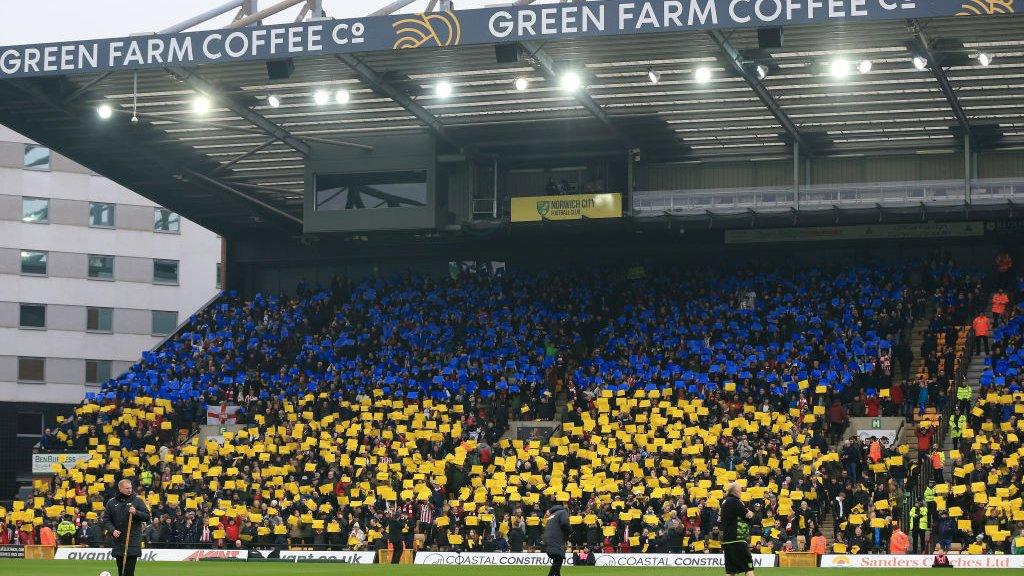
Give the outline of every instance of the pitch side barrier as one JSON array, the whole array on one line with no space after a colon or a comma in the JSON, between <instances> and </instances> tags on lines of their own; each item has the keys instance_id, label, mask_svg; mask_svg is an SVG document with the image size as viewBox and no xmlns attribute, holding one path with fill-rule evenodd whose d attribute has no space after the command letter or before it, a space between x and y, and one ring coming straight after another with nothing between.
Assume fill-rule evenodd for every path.
<instances>
[{"instance_id":1,"label":"pitch side barrier","mask_svg":"<svg viewBox=\"0 0 1024 576\"><path fill-rule=\"evenodd\" d=\"M195 549L144 549L139 561L178 562L220 560L254 561L261 560L278 560L284 562L331 562L353 564L371 564L375 562L376 554L371 551L327 551L256 549L244 550ZM55 555L55 560L89 561L96 560L113 561L109 548L93 548L59 547Z\"/></svg>"},{"instance_id":2,"label":"pitch side barrier","mask_svg":"<svg viewBox=\"0 0 1024 576\"><path fill-rule=\"evenodd\" d=\"M820 567L825 568L895 568L899 569L914 568L931 568L934 560L934 555L877 555L865 554L861 555L827 554L821 557ZM995 569L1004 568L1017 569L1024 568L1024 555L992 555L950 554L947 556L954 568L982 568Z\"/></svg>"},{"instance_id":3,"label":"pitch side barrier","mask_svg":"<svg viewBox=\"0 0 1024 576\"><path fill-rule=\"evenodd\" d=\"M510 566L543 566L550 565L550 559L542 553L437 552L421 551L416 554L414 563L422 565ZM639 554L617 553L599 553L594 555L596 566L615 567L724 567L724 558L722 554ZM775 567L777 564L775 554L753 554L755 568ZM567 557L567 564L572 565L571 557Z\"/></svg>"},{"instance_id":4,"label":"pitch side barrier","mask_svg":"<svg viewBox=\"0 0 1024 576\"><path fill-rule=\"evenodd\" d=\"M351 564L372 564L376 562L376 553L371 551L239 550L194 549L144 549L139 561L176 562L219 560L252 561L275 560L286 562L331 562ZM483 566L547 566L551 562L544 553L435 552L429 551L418 551L413 562L420 565ZM595 555L595 565L607 567L722 568L724 563L723 554L653 554L599 553ZM820 566L824 568L930 568L934 559L932 555L878 555L826 554L821 557ZM968 555L948 555L955 568L999 568L1024 569L1024 555ZM109 548L58 547L54 559L69 561L113 561ZM777 556L773 554L753 554L755 568L778 567ZM21 547L4 546L5 557L21 557ZM566 563L572 565L570 556Z\"/></svg>"}]
</instances>

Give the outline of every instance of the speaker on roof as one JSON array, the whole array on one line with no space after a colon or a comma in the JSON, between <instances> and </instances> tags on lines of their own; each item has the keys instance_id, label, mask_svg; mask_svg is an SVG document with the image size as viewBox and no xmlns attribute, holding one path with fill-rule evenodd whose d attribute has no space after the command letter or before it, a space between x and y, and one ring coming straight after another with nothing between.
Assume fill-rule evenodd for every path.
<instances>
[{"instance_id":1,"label":"speaker on roof","mask_svg":"<svg viewBox=\"0 0 1024 576\"><path fill-rule=\"evenodd\" d=\"M783 29L780 27L773 27L769 28L757 28L758 44L760 49L771 49L782 48L783 44Z\"/></svg>"},{"instance_id":2,"label":"speaker on roof","mask_svg":"<svg viewBox=\"0 0 1024 576\"><path fill-rule=\"evenodd\" d=\"M507 43L503 44L496 44L494 48L496 60L498 64L503 64L516 63L520 61L521 49L519 43Z\"/></svg>"},{"instance_id":3,"label":"speaker on roof","mask_svg":"<svg viewBox=\"0 0 1024 576\"><path fill-rule=\"evenodd\" d=\"M270 80L277 80L288 79L291 75L294 69L294 62L292 58L285 58L287 59L274 60L270 60L266 62L267 73Z\"/></svg>"}]
</instances>

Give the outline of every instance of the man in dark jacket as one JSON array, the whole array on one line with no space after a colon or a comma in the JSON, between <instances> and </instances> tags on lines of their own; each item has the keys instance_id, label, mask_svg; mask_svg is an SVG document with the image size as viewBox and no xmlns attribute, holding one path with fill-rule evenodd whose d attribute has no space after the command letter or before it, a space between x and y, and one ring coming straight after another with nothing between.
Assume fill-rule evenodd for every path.
<instances>
[{"instance_id":1,"label":"man in dark jacket","mask_svg":"<svg viewBox=\"0 0 1024 576\"><path fill-rule=\"evenodd\" d=\"M402 520L400 514L397 510L392 512L388 525L388 539L393 548L392 552L391 563L396 565L400 562L402 554L404 550L404 534L405 524Z\"/></svg>"},{"instance_id":2,"label":"man in dark jacket","mask_svg":"<svg viewBox=\"0 0 1024 576\"><path fill-rule=\"evenodd\" d=\"M172 539L174 546L182 548L197 547L202 533L202 522L197 518L194 510L188 510L183 518L179 518L172 528Z\"/></svg>"},{"instance_id":3,"label":"man in dark jacket","mask_svg":"<svg viewBox=\"0 0 1024 576\"><path fill-rule=\"evenodd\" d=\"M86 527L86 540L89 547L99 548L107 546L105 540L104 529L100 522L94 522Z\"/></svg>"},{"instance_id":4,"label":"man in dark jacket","mask_svg":"<svg viewBox=\"0 0 1024 576\"><path fill-rule=\"evenodd\" d=\"M512 526L508 533L508 543L511 552L522 552L525 538L524 530L517 524Z\"/></svg>"},{"instance_id":5,"label":"man in dark jacket","mask_svg":"<svg viewBox=\"0 0 1024 576\"><path fill-rule=\"evenodd\" d=\"M733 481L727 488L726 495L721 504L721 540L724 554L725 570L728 575L745 574L749 576L754 576L753 561L748 542L750 533L749 522L754 515L742 501L743 485Z\"/></svg>"},{"instance_id":6,"label":"man in dark jacket","mask_svg":"<svg viewBox=\"0 0 1024 576\"><path fill-rule=\"evenodd\" d=\"M142 523L150 521L150 513L144 502L134 494L131 480L123 479L117 485L118 493L106 503L101 525L113 536L113 545L111 554L116 560L118 576L134 576L134 569L138 558L141 554Z\"/></svg>"},{"instance_id":7,"label":"man in dark jacket","mask_svg":"<svg viewBox=\"0 0 1024 576\"><path fill-rule=\"evenodd\" d=\"M568 512L562 504L555 504L547 513L548 518L544 533L545 551L552 561L552 565L547 576L560 576L560 570L565 558L565 546L571 529Z\"/></svg>"}]
</instances>

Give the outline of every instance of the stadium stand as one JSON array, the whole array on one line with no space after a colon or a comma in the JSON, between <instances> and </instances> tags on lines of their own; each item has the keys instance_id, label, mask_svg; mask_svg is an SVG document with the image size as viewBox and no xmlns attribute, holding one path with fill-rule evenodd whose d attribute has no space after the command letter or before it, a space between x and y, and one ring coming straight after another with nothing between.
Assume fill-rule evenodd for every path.
<instances>
[{"instance_id":1,"label":"stadium stand","mask_svg":"<svg viewBox=\"0 0 1024 576\"><path fill-rule=\"evenodd\" d=\"M718 549L716 511L725 483L740 478L758 509L754 545L764 551L804 550L823 534L834 552L864 553L888 550L897 524L922 548L924 538L958 540L969 553L985 546L1009 552L1021 519L1019 441L1014 432L1021 323L1016 303L994 331L991 368L982 373L966 423L945 439L945 426L966 369L970 317L979 304L989 305L978 276L937 255L927 261L770 267L740 262L717 270L661 267L636 278L617 269L469 275L443 281L411 276L351 285L337 280L327 291L300 285L295 298L229 295L193 318L181 332L82 405L41 443L40 450L85 449L92 455L4 513L0 538L32 543L41 527L68 518L78 526L77 541L102 544L96 513L119 476L132 477L160 520L147 529L147 546L305 546L344 549L378 549L395 546L466 550L532 550L540 538L543 511L555 500L569 503L575 546L599 550L708 552ZM844 432L850 417L905 416L917 432L895 446ZM213 440L197 436L198 426L221 404L239 405L238 427ZM560 420L554 438L524 441L505 435L509 420ZM942 441L949 461L934 469L931 444ZM921 355L914 359L912 342L921 338ZM1008 298L1020 303L1021 283Z\"/></svg>"},{"instance_id":2,"label":"stadium stand","mask_svg":"<svg viewBox=\"0 0 1024 576\"><path fill-rule=\"evenodd\" d=\"M1024 549L1020 536L1024 536L1024 512L1020 490L1022 485L1020 458L1024 451L1019 436L1024 430L1024 395L1020 383L1020 372L1024 357L1021 351L1021 336L1024 325L1024 284L1021 277L1009 275L1001 267L992 274L995 286L990 285L991 306L976 306L983 321L976 316L972 322L974 337L991 332L992 348L979 357L981 345L972 345L972 356L982 360L974 374L978 378L964 381L962 390L956 390L956 407L947 411L947 449L950 461L934 488L935 529L936 541L973 553L1021 553Z\"/></svg>"}]
</instances>

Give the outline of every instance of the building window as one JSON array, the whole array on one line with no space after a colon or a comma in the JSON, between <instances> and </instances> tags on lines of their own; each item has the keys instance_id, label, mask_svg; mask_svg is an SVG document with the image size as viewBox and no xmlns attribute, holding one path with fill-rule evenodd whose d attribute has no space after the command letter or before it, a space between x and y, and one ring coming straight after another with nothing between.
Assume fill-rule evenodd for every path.
<instances>
[{"instance_id":1,"label":"building window","mask_svg":"<svg viewBox=\"0 0 1024 576\"><path fill-rule=\"evenodd\" d=\"M89 226L94 227L100 227L113 228L115 225L115 217L116 205L111 203L90 202L89 222Z\"/></svg>"},{"instance_id":2,"label":"building window","mask_svg":"<svg viewBox=\"0 0 1024 576\"><path fill-rule=\"evenodd\" d=\"M88 384L102 384L111 378L111 360L86 360L85 381Z\"/></svg>"},{"instance_id":3,"label":"building window","mask_svg":"<svg viewBox=\"0 0 1024 576\"><path fill-rule=\"evenodd\" d=\"M153 311L152 313L152 334L155 335L165 336L173 333L177 327L177 311Z\"/></svg>"},{"instance_id":4,"label":"building window","mask_svg":"<svg viewBox=\"0 0 1024 576\"><path fill-rule=\"evenodd\" d=\"M158 232L175 233L180 233L180 216L176 213L164 208L155 208L154 213L154 231Z\"/></svg>"},{"instance_id":5,"label":"building window","mask_svg":"<svg viewBox=\"0 0 1024 576\"><path fill-rule=\"evenodd\" d=\"M45 304L20 304L19 326L22 328L45 328L46 307Z\"/></svg>"},{"instance_id":6,"label":"building window","mask_svg":"<svg viewBox=\"0 0 1024 576\"><path fill-rule=\"evenodd\" d=\"M86 330L92 332L112 332L112 320L113 310L109 308L88 307L86 311L87 313L87 323Z\"/></svg>"},{"instance_id":7,"label":"building window","mask_svg":"<svg viewBox=\"0 0 1024 576\"><path fill-rule=\"evenodd\" d=\"M43 251L21 250L21 273L29 275L47 275L47 270L48 252Z\"/></svg>"},{"instance_id":8,"label":"building window","mask_svg":"<svg viewBox=\"0 0 1024 576\"><path fill-rule=\"evenodd\" d=\"M153 278L153 283L164 284L178 284L178 271L179 263L175 260L166 260L154 259Z\"/></svg>"},{"instance_id":9,"label":"building window","mask_svg":"<svg viewBox=\"0 0 1024 576\"><path fill-rule=\"evenodd\" d=\"M42 413L28 412L19 412L17 415L17 422L16 435L22 437L40 437L44 429L44 421Z\"/></svg>"},{"instance_id":10,"label":"building window","mask_svg":"<svg viewBox=\"0 0 1024 576\"><path fill-rule=\"evenodd\" d=\"M23 207L22 218L22 222L33 223L48 223L48 219L49 199L41 198L37 198L23 197L22 202Z\"/></svg>"},{"instance_id":11,"label":"building window","mask_svg":"<svg viewBox=\"0 0 1024 576\"><path fill-rule=\"evenodd\" d=\"M114 277L114 257L103 255L88 255L88 277L94 279L99 279L112 280Z\"/></svg>"},{"instance_id":12,"label":"building window","mask_svg":"<svg viewBox=\"0 0 1024 576\"><path fill-rule=\"evenodd\" d=\"M45 378L45 359L36 357L18 357L18 381L27 382L43 382Z\"/></svg>"},{"instance_id":13,"label":"building window","mask_svg":"<svg viewBox=\"0 0 1024 576\"><path fill-rule=\"evenodd\" d=\"M31 144L26 144L23 159L23 165L25 169L42 170L50 171L50 150L42 146Z\"/></svg>"}]
</instances>

